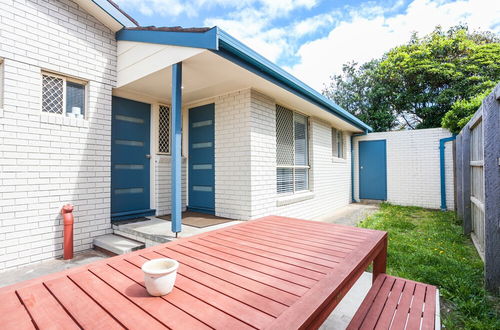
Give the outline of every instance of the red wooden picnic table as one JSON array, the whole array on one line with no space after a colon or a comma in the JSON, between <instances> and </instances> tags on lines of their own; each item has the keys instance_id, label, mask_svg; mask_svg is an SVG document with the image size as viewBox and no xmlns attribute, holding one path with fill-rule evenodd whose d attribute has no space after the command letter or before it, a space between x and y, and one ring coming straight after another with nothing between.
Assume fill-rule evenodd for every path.
<instances>
[{"instance_id":1,"label":"red wooden picnic table","mask_svg":"<svg viewBox=\"0 0 500 330\"><path fill-rule=\"evenodd\" d=\"M76 268L5 287L0 289L0 329L84 328L177 329L276 329L315 328L320 326L370 263L374 262L374 279L386 269L387 232L274 216L270 216L107 259ZM173 258L180 262L174 290L164 297L150 297L145 290L141 266L146 260L161 257Z\"/></svg>"}]
</instances>

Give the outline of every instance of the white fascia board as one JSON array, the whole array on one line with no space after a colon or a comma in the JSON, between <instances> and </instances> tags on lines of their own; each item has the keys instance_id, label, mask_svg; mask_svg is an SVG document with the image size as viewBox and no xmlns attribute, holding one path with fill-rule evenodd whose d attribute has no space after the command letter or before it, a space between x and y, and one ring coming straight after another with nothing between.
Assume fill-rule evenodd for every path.
<instances>
[{"instance_id":1,"label":"white fascia board","mask_svg":"<svg viewBox=\"0 0 500 330\"><path fill-rule=\"evenodd\" d=\"M117 88L124 86L134 81L139 79L196 55L207 49L185 47L126 41L118 41L117 52L118 56L117 63Z\"/></svg>"}]
</instances>

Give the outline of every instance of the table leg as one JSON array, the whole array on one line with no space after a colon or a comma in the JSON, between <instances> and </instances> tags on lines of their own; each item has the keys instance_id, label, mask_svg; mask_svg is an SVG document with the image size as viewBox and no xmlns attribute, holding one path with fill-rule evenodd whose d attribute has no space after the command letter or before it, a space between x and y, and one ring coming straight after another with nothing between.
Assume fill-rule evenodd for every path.
<instances>
[{"instance_id":1,"label":"table leg","mask_svg":"<svg viewBox=\"0 0 500 330\"><path fill-rule=\"evenodd\" d=\"M373 273L372 282L376 282L375 281L379 274L386 273L387 253L387 235L384 239L382 248L378 255L374 258L373 265Z\"/></svg>"}]
</instances>

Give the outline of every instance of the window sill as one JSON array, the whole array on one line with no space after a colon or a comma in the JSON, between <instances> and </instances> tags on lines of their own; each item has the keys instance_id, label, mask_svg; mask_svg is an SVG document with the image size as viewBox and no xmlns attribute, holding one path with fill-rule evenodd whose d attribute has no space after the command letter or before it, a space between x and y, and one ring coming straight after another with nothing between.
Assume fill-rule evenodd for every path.
<instances>
[{"instance_id":1,"label":"window sill","mask_svg":"<svg viewBox=\"0 0 500 330\"><path fill-rule=\"evenodd\" d=\"M171 162L172 158L170 154L158 154L157 152L156 157L156 163L164 163L171 164ZM185 162L187 158L185 156L181 156L182 162Z\"/></svg>"},{"instance_id":2,"label":"window sill","mask_svg":"<svg viewBox=\"0 0 500 330\"><path fill-rule=\"evenodd\" d=\"M335 163L347 163L347 160L344 158L332 157L332 162Z\"/></svg>"},{"instance_id":3,"label":"window sill","mask_svg":"<svg viewBox=\"0 0 500 330\"><path fill-rule=\"evenodd\" d=\"M304 201L315 198L314 197L314 193L310 191L306 191L304 192L300 192L292 195L282 196L277 198L276 202L276 206L284 206Z\"/></svg>"},{"instance_id":4,"label":"window sill","mask_svg":"<svg viewBox=\"0 0 500 330\"><path fill-rule=\"evenodd\" d=\"M82 118L67 117L67 116L42 113L40 119L41 122L45 123L62 125L76 127L80 127L87 128L89 127L89 123L86 119Z\"/></svg>"}]
</instances>

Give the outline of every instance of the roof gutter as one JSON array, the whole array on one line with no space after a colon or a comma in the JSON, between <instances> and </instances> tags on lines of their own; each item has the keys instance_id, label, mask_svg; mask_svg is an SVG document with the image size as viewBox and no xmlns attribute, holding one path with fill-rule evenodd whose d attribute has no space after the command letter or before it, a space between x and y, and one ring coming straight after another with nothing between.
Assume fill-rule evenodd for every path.
<instances>
[{"instance_id":1,"label":"roof gutter","mask_svg":"<svg viewBox=\"0 0 500 330\"><path fill-rule=\"evenodd\" d=\"M279 81L279 85L296 94L305 98L327 111L335 115L366 132L370 132L374 130L362 121L333 102L327 99L319 93L273 63L243 44L222 30L218 28L219 48L217 53L239 64L239 65L246 64L244 67L265 78L275 83ZM234 61L235 56L238 61Z\"/></svg>"},{"instance_id":2,"label":"roof gutter","mask_svg":"<svg viewBox=\"0 0 500 330\"><path fill-rule=\"evenodd\" d=\"M290 74L265 58L219 28L215 27L203 32L179 31L170 31L160 28L153 28L149 29L144 27L133 29L122 29L116 33L116 40L143 42L170 45L208 49L234 63L248 70L302 98L307 100L315 105L349 123L364 132L370 132L374 130L362 121Z\"/></svg>"},{"instance_id":3,"label":"roof gutter","mask_svg":"<svg viewBox=\"0 0 500 330\"><path fill-rule=\"evenodd\" d=\"M94 4L101 8L105 12L116 21L124 27L139 26L138 23L129 16L119 9L117 5L107 0L91 0Z\"/></svg>"}]
</instances>

